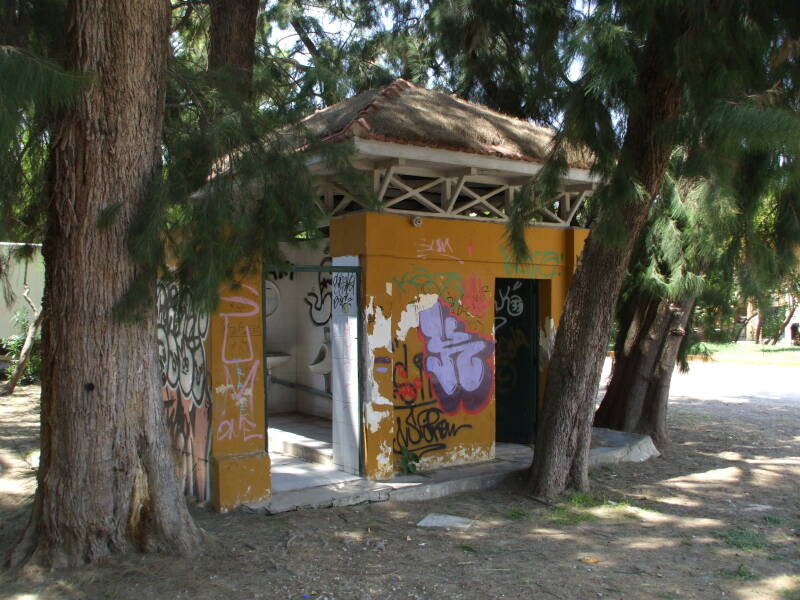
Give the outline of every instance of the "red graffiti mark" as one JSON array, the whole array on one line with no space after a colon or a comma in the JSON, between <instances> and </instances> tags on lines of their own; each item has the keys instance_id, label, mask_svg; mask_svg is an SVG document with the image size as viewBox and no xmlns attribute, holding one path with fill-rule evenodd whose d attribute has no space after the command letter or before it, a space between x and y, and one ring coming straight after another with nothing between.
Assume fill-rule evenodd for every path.
<instances>
[{"instance_id":1,"label":"red graffiti mark","mask_svg":"<svg viewBox=\"0 0 800 600\"><path fill-rule=\"evenodd\" d=\"M395 386L394 395L395 399L408 403L413 402L416 398L420 389L423 385L420 377L409 379L407 367L402 363L395 363L394 368L394 374Z\"/></svg>"},{"instance_id":2,"label":"red graffiti mark","mask_svg":"<svg viewBox=\"0 0 800 600\"><path fill-rule=\"evenodd\" d=\"M477 276L473 275L465 282L462 304L473 315L483 317L491 305L491 300L488 296L488 286L485 286Z\"/></svg>"}]
</instances>

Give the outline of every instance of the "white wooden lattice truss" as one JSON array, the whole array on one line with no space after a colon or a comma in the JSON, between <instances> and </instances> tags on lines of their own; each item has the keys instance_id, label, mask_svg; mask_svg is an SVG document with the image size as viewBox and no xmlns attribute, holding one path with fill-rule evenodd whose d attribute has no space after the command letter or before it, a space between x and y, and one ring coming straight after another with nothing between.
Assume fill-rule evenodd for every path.
<instances>
[{"instance_id":1,"label":"white wooden lattice truss","mask_svg":"<svg viewBox=\"0 0 800 600\"><path fill-rule=\"evenodd\" d=\"M497 222L508 221L507 210L510 202L541 168L539 164L443 150L372 141L360 141L353 162L356 167L371 174L373 190L384 212L414 216ZM587 171L571 169L569 177L556 197L543 204L536 224L555 227L569 227L575 225L585 199L591 195L594 184ZM319 206L328 218L366 209L351 192L350 185L322 169L317 169L320 193Z\"/></svg>"}]
</instances>

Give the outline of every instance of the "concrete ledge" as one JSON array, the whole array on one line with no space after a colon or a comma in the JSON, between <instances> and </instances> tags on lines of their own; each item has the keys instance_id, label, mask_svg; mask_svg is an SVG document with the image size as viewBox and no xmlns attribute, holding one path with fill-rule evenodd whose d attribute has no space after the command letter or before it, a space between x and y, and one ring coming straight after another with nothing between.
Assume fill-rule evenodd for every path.
<instances>
[{"instance_id":1,"label":"concrete ledge","mask_svg":"<svg viewBox=\"0 0 800 600\"><path fill-rule=\"evenodd\" d=\"M342 483L274 493L270 499L245 505L246 509L271 514L303 509L339 507L390 500L399 501L421 501L441 498L449 495L495 488L515 478L524 476L530 466L533 452L529 446L507 444L496 444L496 460L483 463L442 468L430 473L398 476L388 481L370 481L362 479ZM593 428L593 447L590 454L590 466L628 462L641 462L659 454L649 436L597 428Z\"/></svg>"}]
</instances>

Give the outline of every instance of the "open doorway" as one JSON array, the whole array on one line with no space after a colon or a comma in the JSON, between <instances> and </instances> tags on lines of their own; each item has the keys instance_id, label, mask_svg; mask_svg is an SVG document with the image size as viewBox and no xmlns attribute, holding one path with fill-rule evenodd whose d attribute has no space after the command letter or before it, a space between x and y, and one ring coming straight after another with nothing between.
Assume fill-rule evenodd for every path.
<instances>
[{"instance_id":1,"label":"open doorway","mask_svg":"<svg viewBox=\"0 0 800 600\"><path fill-rule=\"evenodd\" d=\"M360 272L357 266L336 264L340 259L321 258L293 255L295 265L285 270L266 272L264 279L265 338L267 446L270 455L273 493L339 483L360 478L362 468L360 456L361 440L358 345L358 291L360 283Z\"/></svg>"},{"instance_id":2,"label":"open doorway","mask_svg":"<svg viewBox=\"0 0 800 600\"><path fill-rule=\"evenodd\" d=\"M533 279L499 278L495 280L495 360L496 442L530 444L534 441L537 399L538 395L538 364L537 360L538 340L538 281Z\"/></svg>"}]
</instances>

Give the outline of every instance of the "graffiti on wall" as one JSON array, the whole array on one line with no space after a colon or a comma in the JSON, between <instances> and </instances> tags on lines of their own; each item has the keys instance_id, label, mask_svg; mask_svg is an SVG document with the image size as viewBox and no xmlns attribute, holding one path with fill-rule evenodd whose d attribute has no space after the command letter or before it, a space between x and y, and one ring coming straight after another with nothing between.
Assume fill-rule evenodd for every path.
<instances>
[{"instance_id":1,"label":"graffiti on wall","mask_svg":"<svg viewBox=\"0 0 800 600\"><path fill-rule=\"evenodd\" d=\"M334 310L340 310L345 313L349 313L351 305L354 302L356 290L356 274L353 272L338 272L333 274L332 283L332 306Z\"/></svg>"},{"instance_id":2,"label":"graffiti on wall","mask_svg":"<svg viewBox=\"0 0 800 600\"><path fill-rule=\"evenodd\" d=\"M331 272L317 272L317 285L312 287L304 299L309 308L309 317L312 323L317 326L323 326L328 324L331 318L332 310L332 292L331 287L332 281ZM320 264L321 267L330 267L332 261L330 257L325 257Z\"/></svg>"},{"instance_id":3,"label":"graffiti on wall","mask_svg":"<svg viewBox=\"0 0 800 600\"><path fill-rule=\"evenodd\" d=\"M260 314L260 303L258 290L248 285L242 284L239 289L241 295L233 296L222 296L221 301L233 303L239 310L219 314L223 321L223 338L221 348L221 361L225 375L225 383L217 386L215 391L220 394L224 394L224 404L221 411L221 418L215 433L217 440L240 439L244 441L264 437L263 432L259 431L255 421L254 388L259 372L261 361L254 350L253 335L247 321Z\"/></svg>"},{"instance_id":4,"label":"graffiti on wall","mask_svg":"<svg viewBox=\"0 0 800 600\"><path fill-rule=\"evenodd\" d=\"M157 289L157 347L163 385L162 395L173 448L178 458L178 474L186 494L195 496L200 502L206 499L210 402L205 344L209 326L208 315L192 311L187 298L181 298L177 284L158 281Z\"/></svg>"},{"instance_id":5,"label":"graffiti on wall","mask_svg":"<svg viewBox=\"0 0 800 600\"><path fill-rule=\"evenodd\" d=\"M410 364L407 344L402 344L401 360L394 361L393 372L393 387L395 418L395 436L393 442L393 452L400 455L403 448L422 456L428 453L446 449L448 440L454 437L463 429L469 429L473 426L469 424L456 425L451 423L446 419L433 394L431 380L423 364L424 360L422 351L414 354Z\"/></svg>"},{"instance_id":6,"label":"graffiti on wall","mask_svg":"<svg viewBox=\"0 0 800 600\"><path fill-rule=\"evenodd\" d=\"M392 282L401 293L427 294L436 294L444 298L448 297L463 298L464 290L463 282L459 274L454 272L433 272L425 268L416 268L397 277L392 277Z\"/></svg>"},{"instance_id":7,"label":"graffiti on wall","mask_svg":"<svg viewBox=\"0 0 800 600\"><path fill-rule=\"evenodd\" d=\"M454 260L463 264L463 260L455 255L449 238L422 238L416 245L417 252L416 254L417 258L429 258Z\"/></svg>"},{"instance_id":8,"label":"graffiti on wall","mask_svg":"<svg viewBox=\"0 0 800 600\"><path fill-rule=\"evenodd\" d=\"M436 398L445 415L455 414L463 407L468 414L480 413L491 401L493 380L492 360L494 349L494 342L476 332L467 330L465 322L452 314L447 304L440 301L419 313L419 333L423 340L425 369L430 374Z\"/></svg>"},{"instance_id":9,"label":"graffiti on wall","mask_svg":"<svg viewBox=\"0 0 800 600\"><path fill-rule=\"evenodd\" d=\"M492 302L489 293L489 287L480 280L477 275L473 275L464 283L464 295L461 303L468 313L473 316L482 317L490 307Z\"/></svg>"},{"instance_id":10,"label":"graffiti on wall","mask_svg":"<svg viewBox=\"0 0 800 600\"><path fill-rule=\"evenodd\" d=\"M522 284L519 280L504 286L498 286L496 290L495 305L495 330L496 332L504 326L508 322L508 317L516 317L522 314L524 310L524 302L521 296L516 292L521 288Z\"/></svg>"},{"instance_id":11,"label":"graffiti on wall","mask_svg":"<svg viewBox=\"0 0 800 600\"><path fill-rule=\"evenodd\" d=\"M499 249L503 259L504 272L508 275L517 277L522 276L540 279L551 279L560 276L560 270L563 263L563 255L554 251L541 251L537 250L531 251L530 261L522 264L515 264L512 256L505 244L500 244Z\"/></svg>"}]
</instances>

